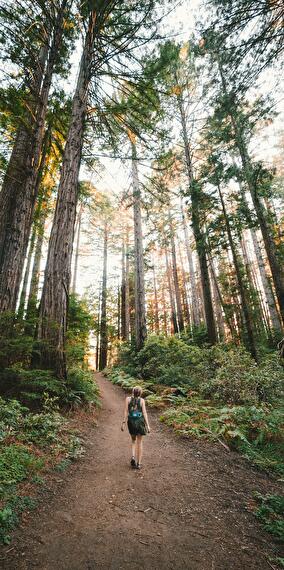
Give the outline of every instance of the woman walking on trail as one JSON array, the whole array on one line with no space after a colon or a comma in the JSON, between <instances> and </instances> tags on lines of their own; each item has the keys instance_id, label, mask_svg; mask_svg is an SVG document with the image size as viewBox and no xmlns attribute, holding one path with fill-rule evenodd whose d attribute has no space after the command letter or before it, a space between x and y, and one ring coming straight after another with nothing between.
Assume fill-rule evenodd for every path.
<instances>
[{"instance_id":1,"label":"woman walking on trail","mask_svg":"<svg viewBox=\"0 0 284 570\"><path fill-rule=\"evenodd\" d=\"M131 466L137 469L141 469L142 453L142 438L147 432L150 433L150 428L144 399L141 397L142 391L141 387L138 386L133 388L131 397L126 397L125 404L124 417L121 428L123 432L127 418L128 429L132 440L131 445L132 449Z\"/></svg>"}]
</instances>

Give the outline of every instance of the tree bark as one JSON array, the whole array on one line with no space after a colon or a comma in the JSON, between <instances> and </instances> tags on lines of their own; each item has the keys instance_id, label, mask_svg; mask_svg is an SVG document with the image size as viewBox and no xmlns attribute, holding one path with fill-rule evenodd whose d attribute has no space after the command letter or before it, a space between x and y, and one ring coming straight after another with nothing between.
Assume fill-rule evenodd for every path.
<instances>
[{"instance_id":1,"label":"tree bark","mask_svg":"<svg viewBox=\"0 0 284 570\"><path fill-rule=\"evenodd\" d=\"M76 294L77 277L78 273L79 250L80 242L80 238L81 226L82 220L83 206L81 205L78 216L77 237L75 253L74 266L73 276L72 291L73 294Z\"/></svg>"},{"instance_id":2,"label":"tree bark","mask_svg":"<svg viewBox=\"0 0 284 570\"><path fill-rule=\"evenodd\" d=\"M89 18L88 30L86 36L75 93L73 99L70 125L65 147L55 213L50 238L43 290L40 306L40 312L38 332L38 337L41 347L40 363L42 367L54 370L58 377L64 379L67 375L65 351L65 345L72 253L78 194L78 179L83 141L83 136L89 84L91 76L91 66L93 54L94 27L96 15L93 11Z\"/></svg>"},{"instance_id":3,"label":"tree bark","mask_svg":"<svg viewBox=\"0 0 284 570\"><path fill-rule=\"evenodd\" d=\"M179 254L181 271L182 279L182 290L183 310L186 324L190 326L191 324L191 319L189 306L187 292L187 282L186 275L183 262L181 248L179 242Z\"/></svg>"},{"instance_id":4,"label":"tree bark","mask_svg":"<svg viewBox=\"0 0 284 570\"><path fill-rule=\"evenodd\" d=\"M97 322L96 341L96 370L99 370L99 365L100 345L100 325L101 305L101 291L99 291L98 300L98 305Z\"/></svg>"},{"instance_id":5,"label":"tree bark","mask_svg":"<svg viewBox=\"0 0 284 570\"><path fill-rule=\"evenodd\" d=\"M181 197L181 208L183 228L184 232L185 244L188 262L189 270L190 283L192 296L191 308L192 314L192 321L195 326L199 326L201 321L200 322L200 317L198 305L199 294L198 293L193 262L193 258L192 253L190 246L189 239L189 235L183 204ZM203 299L201 299L202 305L203 303Z\"/></svg>"},{"instance_id":6,"label":"tree bark","mask_svg":"<svg viewBox=\"0 0 284 570\"><path fill-rule=\"evenodd\" d=\"M155 329L155 333L158 334L160 333L159 311L159 306L157 288L156 276L155 265L154 259L152 257L153 275L153 279L154 299L154 317Z\"/></svg>"},{"instance_id":7,"label":"tree bark","mask_svg":"<svg viewBox=\"0 0 284 570\"><path fill-rule=\"evenodd\" d=\"M38 173L40 161L49 93L55 64L57 60L64 26L64 18L66 6L70 0L62 0L55 23L52 41L47 60L45 72L42 81L34 121L29 132L29 141L20 157L17 167L16 177L10 178L8 183L9 189L4 183L3 192L3 198L7 212L7 216L4 229L0 233L3 238L0 248L1 252L0 263L0 311L14 310L16 305L32 222L38 186ZM22 135L24 140L28 137L25 131ZM19 166L24 166L24 168L19 170Z\"/></svg>"},{"instance_id":8,"label":"tree bark","mask_svg":"<svg viewBox=\"0 0 284 570\"><path fill-rule=\"evenodd\" d=\"M28 255L26 267L24 275L23 283L20 298L18 312L18 318L23 319L24 315L26 299L27 296L28 284L31 268L32 259L34 251L36 239L36 228L34 227L31 237L29 250L28 251Z\"/></svg>"},{"instance_id":9,"label":"tree bark","mask_svg":"<svg viewBox=\"0 0 284 570\"><path fill-rule=\"evenodd\" d=\"M214 313L211 293L209 272L208 268L205 244L205 237L202 228L200 216L200 210L199 201L200 203L199 193L194 180L192 168L192 163L190 153L190 149L185 118L184 103L181 93L177 97L182 129L186 165L191 203L192 227L200 266L201 282L208 339L211 344L215 344L217 341L217 335L214 317Z\"/></svg>"},{"instance_id":10,"label":"tree bark","mask_svg":"<svg viewBox=\"0 0 284 570\"><path fill-rule=\"evenodd\" d=\"M222 207L228 238L229 243L233 258L241 301L242 305L241 308L243 316L246 333L244 340L246 346L249 351L254 359L257 360L257 354L252 320L244 282L243 281L243 277L241 271L240 263L234 242L230 224L227 214L225 204L221 190L220 186L218 184L218 191Z\"/></svg>"},{"instance_id":11,"label":"tree bark","mask_svg":"<svg viewBox=\"0 0 284 570\"><path fill-rule=\"evenodd\" d=\"M100 351L99 366L99 370L104 370L107 365L108 343L107 316L107 267L108 245L108 229L107 222L105 222L104 231L103 263L102 289L101 296L101 307L100 330Z\"/></svg>"},{"instance_id":12,"label":"tree bark","mask_svg":"<svg viewBox=\"0 0 284 570\"><path fill-rule=\"evenodd\" d=\"M171 246L172 261L172 265L174 284L176 303L179 332L182 332L184 329L184 321L182 308L181 297L177 265L176 249L174 237L174 232L171 218L171 214L169 213L170 236Z\"/></svg>"},{"instance_id":13,"label":"tree bark","mask_svg":"<svg viewBox=\"0 0 284 570\"><path fill-rule=\"evenodd\" d=\"M135 249L135 323L136 345L136 349L139 350L143 347L147 336L146 319L145 296L144 267L143 239L142 228L141 203L141 195L139 185L137 162L137 156L135 143L131 139L132 159L132 172L133 194L134 227Z\"/></svg>"},{"instance_id":14,"label":"tree bark","mask_svg":"<svg viewBox=\"0 0 284 570\"><path fill-rule=\"evenodd\" d=\"M267 213L263 204L262 199L258 191L257 183L246 144L241 130L236 120L235 111L236 111L233 101L229 108L228 114L230 118L233 129L236 145L238 149L243 169L243 172L247 187L250 193L264 242L274 284L282 321L284 326L284 270L278 258L276 245L273 238L273 231L267 218ZM219 70L223 89L225 94L228 95L226 82L220 61L218 62Z\"/></svg>"},{"instance_id":15,"label":"tree bark","mask_svg":"<svg viewBox=\"0 0 284 570\"><path fill-rule=\"evenodd\" d=\"M282 329L280 318L276 308L275 300L270 281L267 275L266 271L263 257L256 231L253 229L250 231L252 239L255 255L257 263L257 267L259 272L262 286L266 300L271 323L271 328L277 331L281 331Z\"/></svg>"},{"instance_id":16,"label":"tree bark","mask_svg":"<svg viewBox=\"0 0 284 570\"><path fill-rule=\"evenodd\" d=\"M175 301L173 292L172 287L171 275L171 271L168 258L168 252L165 248L166 267L169 295L170 299L171 313L171 319L172 323L173 333L176 334L179 332L178 326L177 315L175 305Z\"/></svg>"}]
</instances>

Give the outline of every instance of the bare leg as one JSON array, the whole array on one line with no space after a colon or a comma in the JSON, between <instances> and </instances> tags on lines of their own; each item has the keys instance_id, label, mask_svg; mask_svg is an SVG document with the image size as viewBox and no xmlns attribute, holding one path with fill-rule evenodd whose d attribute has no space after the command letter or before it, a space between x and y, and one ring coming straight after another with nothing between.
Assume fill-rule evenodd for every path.
<instances>
[{"instance_id":1,"label":"bare leg","mask_svg":"<svg viewBox=\"0 0 284 570\"><path fill-rule=\"evenodd\" d=\"M135 457L136 440L136 436L131 436L132 441L131 442L131 446L132 452L131 456L134 457Z\"/></svg>"},{"instance_id":2,"label":"bare leg","mask_svg":"<svg viewBox=\"0 0 284 570\"><path fill-rule=\"evenodd\" d=\"M142 460L143 444L142 445L143 440L143 436L139 435L137 435L137 449L138 463L141 464Z\"/></svg>"}]
</instances>

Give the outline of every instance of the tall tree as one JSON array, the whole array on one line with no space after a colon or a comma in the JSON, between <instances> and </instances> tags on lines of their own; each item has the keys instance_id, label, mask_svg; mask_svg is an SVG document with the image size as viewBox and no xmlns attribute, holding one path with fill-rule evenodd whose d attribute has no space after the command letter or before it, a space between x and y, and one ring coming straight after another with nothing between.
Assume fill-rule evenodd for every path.
<instances>
[{"instance_id":1,"label":"tall tree","mask_svg":"<svg viewBox=\"0 0 284 570\"><path fill-rule=\"evenodd\" d=\"M107 270L108 248L108 234L109 230L108 227L108 223L105 219L104 228L103 251L103 269L102 282L101 301L100 324L100 345L99 366L99 370L103 370L107 366L108 344L108 338L107 315Z\"/></svg>"},{"instance_id":2,"label":"tall tree","mask_svg":"<svg viewBox=\"0 0 284 570\"><path fill-rule=\"evenodd\" d=\"M137 154L134 135L131 132L129 135L132 153L132 174L133 196L134 228L134 243L135 253L134 257L135 269L135 332L136 330L135 338L137 350L140 350L143 346L147 337L146 316L145 286L144 269L143 235L142 230L141 199L141 193L139 183L137 161Z\"/></svg>"},{"instance_id":3,"label":"tall tree","mask_svg":"<svg viewBox=\"0 0 284 570\"><path fill-rule=\"evenodd\" d=\"M62 37L66 22L70 16L72 0L61 0L55 8L55 15L47 14L45 24L49 34L44 45L40 48L41 52L38 59L40 63L40 72L36 73L31 82L30 89L33 94L32 106L28 111L26 119L19 126L10 160L0 196L0 311L14 310L16 305L33 216L38 187L38 174L45 129L45 120L50 89L54 71L62 53L60 49Z\"/></svg>"}]
</instances>

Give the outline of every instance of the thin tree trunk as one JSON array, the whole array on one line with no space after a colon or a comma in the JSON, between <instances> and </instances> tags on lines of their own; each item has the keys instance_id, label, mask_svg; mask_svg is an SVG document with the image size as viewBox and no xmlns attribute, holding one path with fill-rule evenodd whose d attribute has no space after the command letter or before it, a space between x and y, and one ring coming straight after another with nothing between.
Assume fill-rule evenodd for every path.
<instances>
[{"instance_id":1,"label":"thin tree trunk","mask_svg":"<svg viewBox=\"0 0 284 570\"><path fill-rule=\"evenodd\" d=\"M24 315L26 299L27 297L28 283L30 275L32 259L34 251L36 240L36 229L34 226L32 233L30 242L30 246L28 251L28 255L26 267L23 282L22 289L20 297L18 312L18 318L23 319Z\"/></svg>"},{"instance_id":2,"label":"thin tree trunk","mask_svg":"<svg viewBox=\"0 0 284 570\"><path fill-rule=\"evenodd\" d=\"M181 197L181 209L183 226L186 250L188 262L189 270L190 283L192 295L192 301L191 305L192 315L192 321L195 326L200 326L200 317L198 305L199 296L197 286L194 268L192 252L190 246L189 239L189 235L182 199ZM201 299L202 305L203 303L203 299Z\"/></svg>"},{"instance_id":3,"label":"thin tree trunk","mask_svg":"<svg viewBox=\"0 0 284 570\"><path fill-rule=\"evenodd\" d=\"M166 248L165 250L166 266L168 285L169 295L170 299L171 313L171 318L173 330L173 333L176 334L179 332L178 325L176 310L175 305L175 301L173 292L172 288L171 275L171 271L168 258L168 252Z\"/></svg>"},{"instance_id":4,"label":"thin tree trunk","mask_svg":"<svg viewBox=\"0 0 284 570\"><path fill-rule=\"evenodd\" d=\"M241 271L239 259L237 254L229 221L227 214L225 205L221 190L218 184L218 191L222 207L230 248L232 253L233 259L238 285L242 306L242 311L244 318L244 322L246 330L245 343L249 351L254 359L257 359L257 354L255 342L253 326L251 318L250 309L247 298L247 295Z\"/></svg>"},{"instance_id":5,"label":"thin tree trunk","mask_svg":"<svg viewBox=\"0 0 284 570\"><path fill-rule=\"evenodd\" d=\"M122 270L121 293L121 337L123 341L129 341L129 255L128 234L126 240L126 245L123 237L122 244Z\"/></svg>"},{"instance_id":6,"label":"thin tree trunk","mask_svg":"<svg viewBox=\"0 0 284 570\"><path fill-rule=\"evenodd\" d=\"M190 308L189 307L187 292L187 281L183 262L181 248L179 242L179 254L181 271L182 279L182 292L183 306L186 324L190 326L191 324Z\"/></svg>"},{"instance_id":7,"label":"thin tree trunk","mask_svg":"<svg viewBox=\"0 0 284 570\"><path fill-rule=\"evenodd\" d=\"M100 351L99 366L99 370L103 370L107 365L108 343L107 318L107 267L108 245L108 229L107 222L105 222L104 233L103 263L102 291L101 296L101 309L100 332Z\"/></svg>"},{"instance_id":8,"label":"thin tree trunk","mask_svg":"<svg viewBox=\"0 0 284 570\"><path fill-rule=\"evenodd\" d=\"M117 338L120 339L121 337L121 286L118 286L117 291Z\"/></svg>"},{"instance_id":9,"label":"thin tree trunk","mask_svg":"<svg viewBox=\"0 0 284 570\"><path fill-rule=\"evenodd\" d=\"M2 253L0 261L0 311L14 310L16 305L32 222L38 187L38 174L42 147L44 136L44 129L49 93L54 69L58 56L64 25L65 10L68 0L62 0L54 28L52 43L50 48L38 101L35 120L30 137L31 141L25 151L25 161L28 166L16 179L14 177L12 188L10 178L9 205L6 204L8 213L3 236L3 242L0 246ZM6 195L6 190L4 186L4 198Z\"/></svg>"},{"instance_id":10,"label":"thin tree trunk","mask_svg":"<svg viewBox=\"0 0 284 570\"><path fill-rule=\"evenodd\" d=\"M33 265L28 299L26 314L26 319L25 332L29 334L33 334L35 320L37 315L37 302L39 285L40 271L40 267L42 256L42 250L44 238L44 229L46 217L47 213L41 217L40 223L38 228L36 245Z\"/></svg>"},{"instance_id":11,"label":"thin tree trunk","mask_svg":"<svg viewBox=\"0 0 284 570\"><path fill-rule=\"evenodd\" d=\"M219 285L214 265L213 260L210 253L208 257L210 270L211 272L213 285L213 289L216 301L216 303L218 298L220 308L223 309L226 324L230 331L233 340L235 335L234 330L232 326L230 315L228 315L227 307L222 295ZM221 329L225 334L224 322L222 326L220 321L219 333ZM220 311L220 319L221 321L222 311Z\"/></svg>"},{"instance_id":12,"label":"thin tree trunk","mask_svg":"<svg viewBox=\"0 0 284 570\"><path fill-rule=\"evenodd\" d=\"M126 287L125 292L125 330L126 334L125 339L128 343L129 339L130 329L130 283L129 278L130 280L129 261L129 230L127 227L126 238L126 249L125 272L125 283Z\"/></svg>"},{"instance_id":13,"label":"thin tree trunk","mask_svg":"<svg viewBox=\"0 0 284 570\"><path fill-rule=\"evenodd\" d=\"M276 331L281 331L282 328L279 315L277 311L274 297L272 289L271 284L267 275L264 262L263 257L261 250L256 232L253 229L249 231L251 235L258 268L261 280L262 287L267 301L268 309L271 322L272 329Z\"/></svg>"},{"instance_id":14,"label":"thin tree trunk","mask_svg":"<svg viewBox=\"0 0 284 570\"><path fill-rule=\"evenodd\" d=\"M243 134L236 120L235 113L235 108L232 103L228 108L228 112L231 122L233 128L236 145L239 151L245 180L250 193L264 242L269 263L274 284L283 324L284 324L284 270L278 258L276 245L273 238L273 231L267 217L267 213L263 204L262 199L258 191L256 176L253 171L248 151ZM228 95L226 82L220 62L218 62L224 93Z\"/></svg>"},{"instance_id":15,"label":"thin tree trunk","mask_svg":"<svg viewBox=\"0 0 284 570\"><path fill-rule=\"evenodd\" d=\"M174 237L174 232L170 212L169 214L170 236L171 245L172 263L173 276L176 302L179 332L182 332L184 329L184 322L182 308L180 288L178 274L177 266L176 249Z\"/></svg>"},{"instance_id":16,"label":"thin tree trunk","mask_svg":"<svg viewBox=\"0 0 284 570\"><path fill-rule=\"evenodd\" d=\"M139 186L137 162L137 156L135 143L131 139L132 157L132 172L133 194L134 226L135 250L135 319L136 341L136 347L139 351L143 346L147 337L146 319L145 296L144 267L143 239L142 230L141 203L141 195Z\"/></svg>"},{"instance_id":17,"label":"thin tree trunk","mask_svg":"<svg viewBox=\"0 0 284 570\"><path fill-rule=\"evenodd\" d=\"M163 314L163 318L164 330L165 336L168 336L168 324L166 304L165 294L165 290L164 283L162 285L162 302Z\"/></svg>"},{"instance_id":18,"label":"thin tree trunk","mask_svg":"<svg viewBox=\"0 0 284 570\"><path fill-rule=\"evenodd\" d=\"M156 274L154 260L152 257L153 274L153 278L154 298L154 317L155 329L155 333L158 334L160 333L159 311L158 295L157 290Z\"/></svg>"},{"instance_id":19,"label":"thin tree trunk","mask_svg":"<svg viewBox=\"0 0 284 570\"><path fill-rule=\"evenodd\" d=\"M70 125L64 152L56 207L50 239L42 297L40 307L40 314L38 332L38 339L41 343L41 352L40 363L42 367L53 369L59 378L66 378L67 372L66 368L65 345L72 253L78 194L78 178L83 140L83 136L89 84L91 75L91 66L93 54L93 38L96 13L92 12L89 19L89 23L85 41L77 84L73 100Z\"/></svg>"},{"instance_id":20,"label":"thin tree trunk","mask_svg":"<svg viewBox=\"0 0 284 570\"><path fill-rule=\"evenodd\" d=\"M205 244L205 237L202 229L200 215L200 200L199 191L196 186L193 176L189 142L188 137L185 117L184 104L182 94L179 94L177 98L179 109L182 129L186 164L191 202L192 227L199 261L202 289L204 307L207 331L208 338L210 343L215 344L217 341L217 335L214 317L214 313L212 299L209 274Z\"/></svg>"},{"instance_id":21,"label":"thin tree trunk","mask_svg":"<svg viewBox=\"0 0 284 570\"><path fill-rule=\"evenodd\" d=\"M101 305L101 291L99 291L98 302L98 306L97 323L96 342L96 370L99 370L99 365L100 345L100 329Z\"/></svg>"}]
</instances>

